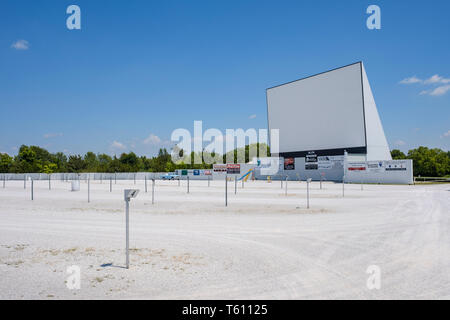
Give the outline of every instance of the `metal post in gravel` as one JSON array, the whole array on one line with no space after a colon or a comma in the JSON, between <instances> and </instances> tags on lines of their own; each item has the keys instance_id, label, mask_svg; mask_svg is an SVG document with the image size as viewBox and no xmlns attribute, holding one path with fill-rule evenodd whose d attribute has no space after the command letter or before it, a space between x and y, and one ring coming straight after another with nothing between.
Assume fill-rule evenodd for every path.
<instances>
[{"instance_id":1,"label":"metal post in gravel","mask_svg":"<svg viewBox=\"0 0 450 320\"><path fill-rule=\"evenodd\" d=\"M343 178L342 185L342 195L344 198L345 194L345 182Z\"/></svg>"},{"instance_id":2,"label":"metal post in gravel","mask_svg":"<svg viewBox=\"0 0 450 320\"><path fill-rule=\"evenodd\" d=\"M242 189L244 189L244 179L242 179Z\"/></svg>"},{"instance_id":3,"label":"metal post in gravel","mask_svg":"<svg viewBox=\"0 0 450 320\"><path fill-rule=\"evenodd\" d=\"M110 177L110 192L112 192L112 177Z\"/></svg>"},{"instance_id":4,"label":"metal post in gravel","mask_svg":"<svg viewBox=\"0 0 450 320\"><path fill-rule=\"evenodd\" d=\"M227 174L225 177L225 205L227 208L227 181L228 183Z\"/></svg>"},{"instance_id":5,"label":"metal post in gravel","mask_svg":"<svg viewBox=\"0 0 450 320\"><path fill-rule=\"evenodd\" d=\"M283 181L282 177L280 177L281 189L283 189Z\"/></svg>"},{"instance_id":6,"label":"metal post in gravel","mask_svg":"<svg viewBox=\"0 0 450 320\"><path fill-rule=\"evenodd\" d=\"M322 176L321 174L320 183L320 188L322 191Z\"/></svg>"},{"instance_id":7,"label":"metal post in gravel","mask_svg":"<svg viewBox=\"0 0 450 320\"><path fill-rule=\"evenodd\" d=\"M6 180L6 174L4 174L3 177L3 188L5 188Z\"/></svg>"},{"instance_id":8,"label":"metal post in gravel","mask_svg":"<svg viewBox=\"0 0 450 320\"><path fill-rule=\"evenodd\" d=\"M34 181L32 178L31 183L31 200L34 200Z\"/></svg>"},{"instance_id":9,"label":"metal post in gravel","mask_svg":"<svg viewBox=\"0 0 450 320\"><path fill-rule=\"evenodd\" d=\"M115 172L115 177L114 175L115 180L115 184L117 184L117 174Z\"/></svg>"},{"instance_id":10,"label":"metal post in gravel","mask_svg":"<svg viewBox=\"0 0 450 320\"><path fill-rule=\"evenodd\" d=\"M285 194L287 197L287 189L288 185L287 187L288 183L288 176L286 176L285 187Z\"/></svg>"},{"instance_id":11,"label":"metal post in gravel","mask_svg":"<svg viewBox=\"0 0 450 320\"><path fill-rule=\"evenodd\" d=\"M24 189L26 189L26 175L24 175Z\"/></svg>"},{"instance_id":12,"label":"metal post in gravel","mask_svg":"<svg viewBox=\"0 0 450 320\"><path fill-rule=\"evenodd\" d=\"M51 189L51 177L49 173L48 178L48 185L50 191Z\"/></svg>"},{"instance_id":13,"label":"metal post in gravel","mask_svg":"<svg viewBox=\"0 0 450 320\"><path fill-rule=\"evenodd\" d=\"M129 269L129 200L125 200L126 204L126 268Z\"/></svg>"},{"instance_id":14,"label":"metal post in gravel","mask_svg":"<svg viewBox=\"0 0 450 320\"><path fill-rule=\"evenodd\" d=\"M153 177L152 182L152 204L154 204L154 194L155 184L155 180Z\"/></svg>"},{"instance_id":15,"label":"metal post in gravel","mask_svg":"<svg viewBox=\"0 0 450 320\"><path fill-rule=\"evenodd\" d=\"M310 178L308 179L307 180L307 208L308 210L310 206L309 205L309 187L311 180L311 178Z\"/></svg>"},{"instance_id":16,"label":"metal post in gravel","mask_svg":"<svg viewBox=\"0 0 450 320\"><path fill-rule=\"evenodd\" d=\"M134 173L134 184L136 184L136 173Z\"/></svg>"}]
</instances>

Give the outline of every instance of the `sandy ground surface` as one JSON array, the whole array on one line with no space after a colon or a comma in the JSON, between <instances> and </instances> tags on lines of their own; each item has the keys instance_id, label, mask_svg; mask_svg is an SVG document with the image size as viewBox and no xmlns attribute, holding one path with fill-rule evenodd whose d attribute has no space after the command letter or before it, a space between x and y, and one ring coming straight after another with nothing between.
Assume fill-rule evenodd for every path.
<instances>
[{"instance_id":1,"label":"sandy ground surface","mask_svg":"<svg viewBox=\"0 0 450 320\"><path fill-rule=\"evenodd\" d=\"M133 298L168 299L369 299L450 298L450 185L402 186L365 185L363 191L359 185L346 185L344 199L341 184L324 183L321 191L317 182L311 184L311 208L306 210L306 182L289 182L287 197L279 182L248 182L243 189L240 183L235 196L233 181L228 184L229 206L224 207L224 181L215 181L207 188L207 181L191 181L190 194L186 193L186 182L156 181L155 204L151 204L151 183L146 194L142 181L118 181L109 193L109 183L91 182L91 202L87 203L87 184L82 182L80 192L70 192L70 183L53 181L51 192L46 181L35 181L34 201L30 201L30 184L25 191L22 182L8 181L4 190L0 182L0 299L128 299ZM141 194L131 202L130 224L131 268L125 270L125 221L123 191L127 186L141 188ZM81 290L69 290L66 285L68 277L67 267L78 265L81 271ZM366 283L370 275L365 272L370 265L379 266L381 273L381 288L369 290Z\"/></svg>"}]
</instances>

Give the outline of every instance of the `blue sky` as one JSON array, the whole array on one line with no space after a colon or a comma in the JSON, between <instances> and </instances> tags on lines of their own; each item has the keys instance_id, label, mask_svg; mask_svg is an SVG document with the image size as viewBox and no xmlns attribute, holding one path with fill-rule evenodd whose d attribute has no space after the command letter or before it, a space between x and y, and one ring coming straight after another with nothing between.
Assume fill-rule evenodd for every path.
<instances>
[{"instance_id":1,"label":"blue sky","mask_svg":"<svg viewBox=\"0 0 450 320\"><path fill-rule=\"evenodd\" d=\"M114 153L133 151L141 155L152 155L170 139L171 132L178 127L193 130L193 120L203 120L203 128L267 128L265 88L362 60L365 66L390 147L405 150L422 145L450 150L450 40L450 1L444 1L237 1L130 1L37 1L3 0L0 12L0 151L15 155L20 144L44 146L52 152L81 153L88 151ZM67 30L66 25L66 7L76 3L81 9L81 30ZM381 30L369 30L366 26L366 9L371 3L381 7Z\"/></svg>"}]
</instances>

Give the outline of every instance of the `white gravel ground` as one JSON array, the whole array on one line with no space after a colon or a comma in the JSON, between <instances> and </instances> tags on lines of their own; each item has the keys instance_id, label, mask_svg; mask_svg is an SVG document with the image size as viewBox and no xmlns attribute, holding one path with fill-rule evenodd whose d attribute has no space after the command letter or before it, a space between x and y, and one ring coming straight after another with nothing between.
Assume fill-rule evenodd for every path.
<instances>
[{"instance_id":1,"label":"white gravel ground","mask_svg":"<svg viewBox=\"0 0 450 320\"><path fill-rule=\"evenodd\" d=\"M208 189L206 181L191 181L190 193L186 194L185 181L156 182L155 205L151 204L151 185L149 181L148 193L144 193L143 182L118 181L109 193L109 182L91 182L91 202L87 203L87 183L81 182L81 192L70 192L70 183L54 181L50 192L46 181L35 181L35 201L30 201L30 184L25 191L22 182L7 181L5 190L0 182L0 299L7 299L198 299L435 299L450 299L450 185L404 186L365 185L362 192L360 185L347 185L342 199L342 184L324 183L321 191L316 181L311 186L311 209L306 209L306 182L289 182L287 197L279 182L250 181L234 195L234 182L229 182L229 207L224 207L224 181L213 181ZM125 229L123 191L127 186L141 188L141 194L131 202L131 269L124 269ZM81 269L81 290L70 290L66 287L67 267L77 264ZM370 265L378 265L381 271L381 289L369 290L366 284L369 275L365 272Z\"/></svg>"}]
</instances>

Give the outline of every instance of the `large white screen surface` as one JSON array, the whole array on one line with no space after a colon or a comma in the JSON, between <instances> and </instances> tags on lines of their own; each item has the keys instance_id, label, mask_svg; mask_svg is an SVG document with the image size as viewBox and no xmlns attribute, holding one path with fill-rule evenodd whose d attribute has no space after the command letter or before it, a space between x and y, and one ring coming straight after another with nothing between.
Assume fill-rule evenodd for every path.
<instances>
[{"instance_id":1,"label":"large white screen surface","mask_svg":"<svg viewBox=\"0 0 450 320\"><path fill-rule=\"evenodd\" d=\"M269 129L279 129L280 145L279 153L358 147L366 147L361 72L361 64L357 63L348 66L268 89L267 90L268 118Z\"/></svg>"}]
</instances>

